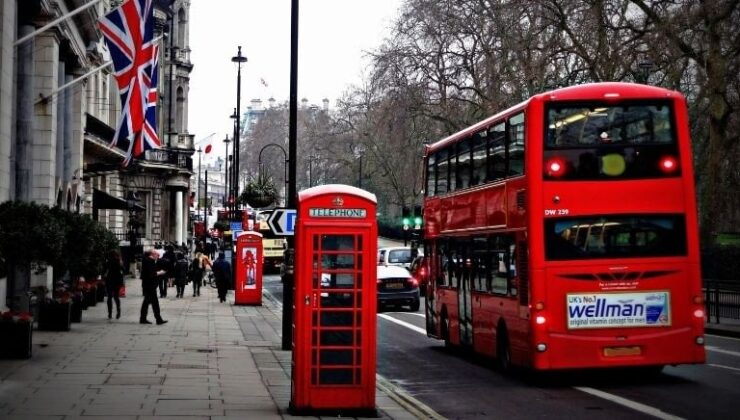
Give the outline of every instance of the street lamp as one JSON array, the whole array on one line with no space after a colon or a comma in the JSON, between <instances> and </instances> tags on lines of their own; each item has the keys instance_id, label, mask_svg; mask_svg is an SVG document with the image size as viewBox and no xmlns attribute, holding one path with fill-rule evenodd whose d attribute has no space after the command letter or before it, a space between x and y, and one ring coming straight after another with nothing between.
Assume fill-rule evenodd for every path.
<instances>
[{"instance_id":1,"label":"street lamp","mask_svg":"<svg viewBox=\"0 0 740 420\"><path fill-rule=\"evenodd\" d=\"M200 186L201 176L201 159L202 149L200 145L199 145L197 150L198 156L198 175L196 184L197 194L197 210L196 214L200 215L201 203L201 190Z\"/></svg>"},{"instance_id":2,"label":"street lamp","mask_svg":"<svg viewBox=\"0 0 740 420\"><path fill-rule=\"evenodd\" d=\"M228 145L231 141L227 135L223 141L225 145L225 157L224 180L224 192L223 205L226 209L228 207L227 203L228 203L229 190L228 187L229 183L228 176Z\"/></svg>"},{"instance_id":3,"label":"street lamp","mask_svg":"<svg viewBox=\"0 0 740 420\"><path fill-rule=\"evenodd\" d=\"M286 151L283 147L276 143L271 143L264 146L260 151L258 155L258 165L260 169L262 164L261 160L262 152L269 147L272 146L278 147L282 152L284 156L285 161L284 170L284 180L286 185L285 189L285 193L288 194L289 185L288 172L287 174L289 160L288 159ZM285 204L287 205L287 200L285 200Z\"/></svg>"},{"instance_id":4,"label":"street lamp","mask_svg":"<svg viewBox=\"0 0 740 420\"><path fill-rule=\"evenodd\" d=\"M236 108L234 108L232 113L229 118L233 119L233 133L232 138L234 142L232 152L233 153L229 156L233 159L236 153L236 146L237 148L236 140L238 136L237 126L238 116ZM235 183L235 167L237 167L233 164L232 165L230 177L230 187L232 191L230 191L230 197L236 197L237 193L234 189ZM230 211L236 210L232 201L230 201ZM232 159L232 163L235 162Z\"/></svg>"},{"instance_id":5,"label":"street lamp","mask_svg":"<svg viewBox=\"0 0 740 420\"><path fill-rule=\"evenodd\" d=\"M237 135L234 139L234 171L235 173L233 186L237 196L239 193L239 183L240 161L239 151L240 133L240 108L241 86L241 64L247 62L247 58L241 54L241 46L238 46L238 52L236 56L232 57L231 61L237 64L238 69L237 78L237 89L236 124L236 133Z\"/></svg>"}]
</instances>

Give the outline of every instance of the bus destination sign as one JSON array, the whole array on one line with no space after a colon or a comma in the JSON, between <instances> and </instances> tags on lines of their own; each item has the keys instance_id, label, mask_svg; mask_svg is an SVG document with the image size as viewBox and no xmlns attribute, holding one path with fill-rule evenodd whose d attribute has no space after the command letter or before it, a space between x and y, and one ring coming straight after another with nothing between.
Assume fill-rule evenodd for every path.
<instances>
[{"instance_id":1,"label":"bus destination sign","mask_svg":"<svg viewBox=\"0 0 740 420\"><path fill-rule=\"evenodd\" d=\"M353 208L309 208L309 216L317 218L367 218L367 210L359 208L351 209Z\"/></svg>"}]
</instances>

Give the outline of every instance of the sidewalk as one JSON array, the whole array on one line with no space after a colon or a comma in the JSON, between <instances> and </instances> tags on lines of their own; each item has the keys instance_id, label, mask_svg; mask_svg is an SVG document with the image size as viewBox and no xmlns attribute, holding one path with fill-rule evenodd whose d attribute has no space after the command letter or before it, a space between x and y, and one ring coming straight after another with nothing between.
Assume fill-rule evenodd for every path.
<instances>
[{"instance_id":1,"label":"sidewalk","mask_svg":"<svg viewBox=\"0 0 740 420\"><path fill-rule=\"evenodd\" d=\"M162 326L138 324L141 301L140 280L127 279L127 297L122 299L122 318L108 320L106 303L99 303L83 312L83 322L74 324L69 332L33 331L33 358L26 360L0 360L0 419L60 418L90 418L144 419L152 417L185 416L191 419L277 419L294 418L286 413L290 396L290 352L281 350L281 315L275 302L264 298L262 307L245 307L219 303L215 289L202 287L200 297L187 296L193 290L187 286L185 299L174 299L174 288L169 289L167 298L161 299L162 316L170 322ZM381 419L418 419L425 407L415 407L380 378L378 385L376 403ZM233 303L233 291L228 300Z\"/></svg>"}]
</instances>

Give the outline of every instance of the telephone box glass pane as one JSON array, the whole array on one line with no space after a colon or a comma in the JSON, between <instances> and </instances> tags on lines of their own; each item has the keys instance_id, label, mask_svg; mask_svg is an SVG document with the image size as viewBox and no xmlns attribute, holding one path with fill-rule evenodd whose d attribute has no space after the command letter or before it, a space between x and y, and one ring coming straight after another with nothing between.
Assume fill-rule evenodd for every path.
<instances>
[{"instance_id":1,"label":"telephone box glass pane","mask_svg":"<svg viewBox=\"0 0 740 420\"><path fill-rule=\"evenodd\" d=\"M350 346L354 343L352 342L353 334L351 330L339 331L327 331L323 330L320 332L321 338L320 345L325 346L333 346L337 345L344 346Z\"/></svg>"},{"instance_id":2,"label":"telephone box glass pane","mask_svg":"<svg viewBox=\"0 0 740 420\"><path fill-rule=\"evenodd\" d=\"M353 326L353 313L355 312L349 311L333 312L321 311L321 327L334 326Z\"/></svg>"},{"instance_id":3,"label":"telephone box glass pane","mask_svg":"<svg viewBox=\"0 0 740 420\"><path fill-rule=\"evenodd\" d=\"M353 369L321 369L319 373L319 383L323 385L330 385L353 384L353 374L352 376Z\"/></svg>"},{"instance_id":4,"label":"telephone box glass pane","mask_svg":"<svg viewBox=\"0 0 740 420\"><path fill-rule=\"evenodd\" d=\"M353 352L351 349L343 350L326 350L322 349L320 352L320 364L328 366L349 365L353 365L353 360L352 358Z\"/></svg>"},{"instance_id":5,"label":"telephone box glass pane","mask_svg":"<svg viewBox=\"0 0 740 420\"><path fill-rule=\"evenodd\" d=\"M354 293L348 293L345 292L341 293L321 293L321 307L326 308L350 308L354 307Z\"/></svg>"},{"instance_id":6,"label":"telephone box glass pane","mask_svg":"<svg viewBox=\"0 0 740 420\"><path fill-rule=\"evenodd\" d=\"M322 235L322 240L321 249L325 251L353 251L355 248L355 239L354 235Z\"/></svg>"}]
</instances>

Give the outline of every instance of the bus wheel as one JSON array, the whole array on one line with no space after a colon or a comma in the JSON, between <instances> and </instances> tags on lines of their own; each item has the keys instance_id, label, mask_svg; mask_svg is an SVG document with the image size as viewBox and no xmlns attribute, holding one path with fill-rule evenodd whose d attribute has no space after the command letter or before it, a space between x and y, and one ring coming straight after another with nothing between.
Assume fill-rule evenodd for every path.
<instances>
[{"instance_id":1,"label":"bus wheel","mask_svg":"<svg viewBox=\"0 0 740 420\"><path fill-rule=\"evenodd\" d=\"M508 335L505 328L499 328L497 335L496 348L497 346L496 357L496 365L499 371L503 373L509 373L512 367L511 364L511 352L509 342Z\"/></svg>"}]
</instances>

